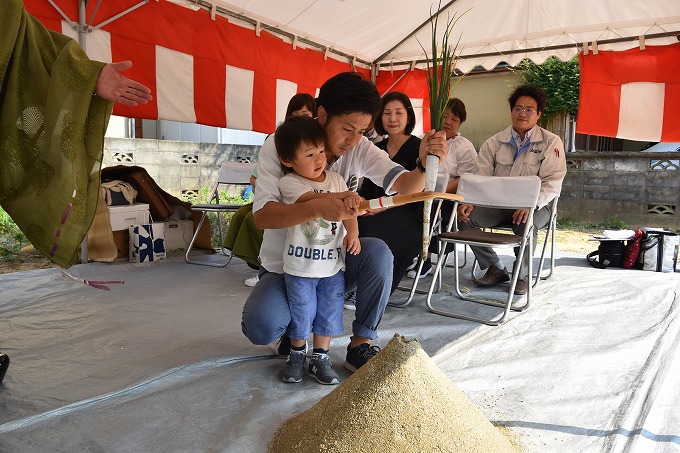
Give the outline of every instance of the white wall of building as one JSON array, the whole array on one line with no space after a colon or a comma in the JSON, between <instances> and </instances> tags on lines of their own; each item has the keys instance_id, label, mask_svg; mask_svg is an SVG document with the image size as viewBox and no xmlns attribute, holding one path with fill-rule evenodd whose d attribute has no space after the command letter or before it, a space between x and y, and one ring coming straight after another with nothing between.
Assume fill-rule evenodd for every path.
<instances>
[{"instance_id":1,"label":"white wall of building","mask_svg":"<svg viewBox=\"0 0 680 453\"><path fill-rule=\"evenodd\" d=\"M116 138L139 138L134 136L134 121L142 121L143 138L150 139L185 141L205 143L251 145L261 146L268 134L223 128L171 121L138 120L112 115L105 137Z\"/></svg>"}]
</instances>

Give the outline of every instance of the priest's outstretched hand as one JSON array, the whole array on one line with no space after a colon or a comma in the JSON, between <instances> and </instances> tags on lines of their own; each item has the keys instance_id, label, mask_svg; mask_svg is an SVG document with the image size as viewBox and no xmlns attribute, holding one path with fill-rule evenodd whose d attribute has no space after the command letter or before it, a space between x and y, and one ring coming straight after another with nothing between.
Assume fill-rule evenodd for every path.
<instances>
[{"instance_id":1,"label":"priest's outstretched hand","mask_svg":"<svg viewBox=\"0 0 680 453\"><path fill-rule=\"evenodd\" d=\"M130 106L135 106L139 104L144 104L153 99L150 89L140 83L123 76L121 72L126 70L132 67L132 61L123 61L119 62L106 64L101 71L97 79L95 87L95 94L107 100Z\"/></svg>"}]
</instances>

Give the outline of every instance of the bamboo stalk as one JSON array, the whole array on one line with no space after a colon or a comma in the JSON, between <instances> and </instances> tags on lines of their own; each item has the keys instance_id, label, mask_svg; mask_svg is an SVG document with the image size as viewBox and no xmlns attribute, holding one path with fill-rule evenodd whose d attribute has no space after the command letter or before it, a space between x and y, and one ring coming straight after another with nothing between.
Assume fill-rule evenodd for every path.
<instances>
[{"instance_id":1,"label":"bamboo stalk","mask_svg":"<svg viewBox=\"0 0 680 453\"><path fill-rule=\"evenodd\" d=\"M359 205L359 210L376 209L386 207L398 206L411 203L429 200L439 199L438 198L455 201L463 201L463 197L460 195L444 192L426 191L421 192L401 195L397 195L362 201Z\"/></svg>"}]
</instances>

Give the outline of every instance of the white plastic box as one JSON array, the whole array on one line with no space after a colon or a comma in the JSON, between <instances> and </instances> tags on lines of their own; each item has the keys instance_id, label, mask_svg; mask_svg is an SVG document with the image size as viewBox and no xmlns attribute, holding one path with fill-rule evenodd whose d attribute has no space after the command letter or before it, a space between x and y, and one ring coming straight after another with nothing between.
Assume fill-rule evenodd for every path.
<instances>
[{"instance_id":1,"label":"white plastic box","mask_svg":"<svg viewBox=\"0 0 680 453\"><path fill-rule=\"evenodd\" d=\"M173 220L164 222L165 245L166 250L181 249L187 249L194 233L193 228L194 228L194 224L192 220Z\"/></svg>"},{"instance_id":2,"label":"white plastic box","mask_svg":"<svg viewBox=\"0 0 680 453\"><path fill-rule=\"evenodd\" d=\"M133 203L135 204L124 205L108 206L110 220L112 231L128 230L131 225L147 224L151 222L150 217L149 205L142 203Z\"/></svg>"}]
</instances>

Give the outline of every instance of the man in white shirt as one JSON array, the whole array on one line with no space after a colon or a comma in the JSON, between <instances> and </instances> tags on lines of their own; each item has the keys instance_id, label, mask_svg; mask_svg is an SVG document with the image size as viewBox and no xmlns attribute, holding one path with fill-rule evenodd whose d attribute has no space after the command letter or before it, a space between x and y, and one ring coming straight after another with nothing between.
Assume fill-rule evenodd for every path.
<instances>
[{"instance_id":1,"label":"man in white shirt","mask_svg":"<svg viewBox=\"0 0 680 453\"><path fill-rule=\"evenodd\" d=\"M348 210L340 200L328 198L289 205L282 204L278 183L283 174L272 136L262 146L258 159L258 184L253 207L255 221L258 227L265 229L260 255L261 266L260 279L244 306L242 324L243 333L255 344L268 344L281 337L278 355L287 355L290 348L286 334L290 320L290 315L282 271L283 251L287 227L316 218L339 221L361 214ZM341 73L325 82L319 91L317 119L326 131L328 169L342 175L350 190L356 190L360 177L367 177L384 188L387 193L410 193L422 191L425 183L424 166L408 171L391 161L385 152L377 148L363 135L378 112L380 105L380 96L374 84L355 73ZM382 240L374 238L361 238L361 254L348 256L346 263L345 284L347 292L356 288L356 310L345 365L350 371L355 371L379 351L379 347L370 345L370 341L377 338L377 328L386 307L390 292L393 260L391 252ZM447 148L444 132L428 131L421 142L420 159L424 163L428 152L446 160Z\"/></svg>"}]
</instances>

